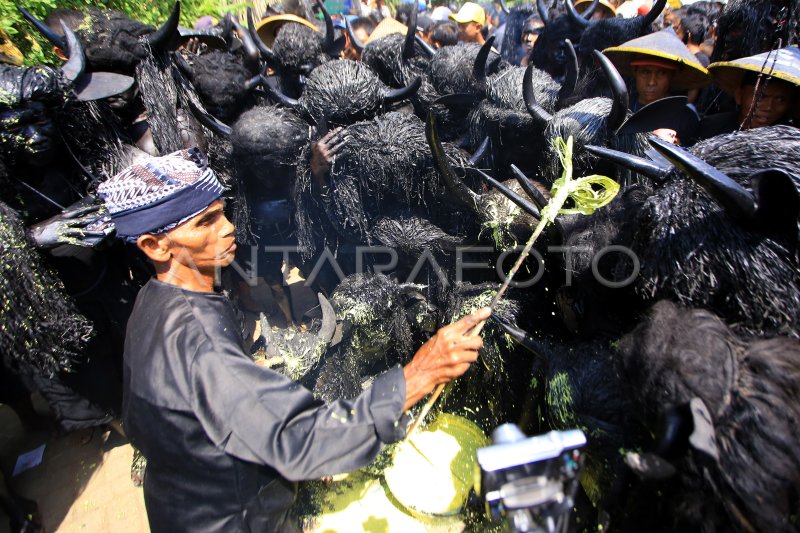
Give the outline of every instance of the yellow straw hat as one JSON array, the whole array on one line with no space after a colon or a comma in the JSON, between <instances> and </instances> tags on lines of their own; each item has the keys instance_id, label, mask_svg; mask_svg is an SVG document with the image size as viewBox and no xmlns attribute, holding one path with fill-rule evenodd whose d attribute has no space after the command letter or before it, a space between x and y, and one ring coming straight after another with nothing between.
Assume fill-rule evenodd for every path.
<instances>
[{"instance_id":1,"label":"yellow straw hat","mask_svg":"<svg viewBox=\"0 0 800 533\"><path fill-rule=\"evenodd\" d=\"M396 33L406 35L408 29L407 26L392 18L386 17L377 25L364 44L366 44L386 36Z\"/></svg>"},{"instance_id":2,"label":"yellow straw hat","mask_svg":"<svg viewBox=\"0 0 800 533\"><path fill-rule=\"evenodd\" d=\"M257 24L256 29L258 35L267 46L272 47L278 30L283 25L292 22L302 24L316 31L320 31L313 23L301 17L291 14L281 14L268 17L263 19Z\"/></svg>"},{"instance_id":3,"label":"yellow straw hat","mask_svg":"<svg viewBox=\"0 0 800 533\"><path fill-rule=\"evenodd\" d=\"M667 29L637 38L616 47L608 48L602 52L608 57L623 76L633 77L632 63L641 62L650 59L676 71L672 80L671 87L677 89L692 89L704 87L711 82L708 72L671 29Z\"/></svg>"},{"instance_id":4,"label":"yellow straw hat","mask_svg":"<svg viewBox=\"0 0 800 533\"><path fill-rule=\"evenodd\" d=\"M741 85L742 80L748 72L759 73L763 72L767 76L788 82L796 86L800 86L800 48L793 46L731 61L712 63L709 67L709 71L715 83L728 93L733 94Z\"/></svg>"}]
</instances>

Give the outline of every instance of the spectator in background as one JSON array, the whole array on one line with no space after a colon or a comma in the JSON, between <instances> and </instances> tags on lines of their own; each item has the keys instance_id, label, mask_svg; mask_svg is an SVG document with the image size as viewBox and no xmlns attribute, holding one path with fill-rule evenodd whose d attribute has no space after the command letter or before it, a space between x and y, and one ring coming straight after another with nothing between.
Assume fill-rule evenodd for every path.
<instances>
[{"instance_id":1,"label":"spectator in background","mask_svg":"<svg viewBox=\"0 0 800 533\"><path fill-rule=\"evenodd\" d=\"M706 138L739 130L744 130L780 124L792 124L792 112L797 113L797 109L800 104L800 50L796 46L731 61L713 63L708 67L714 81L727 94L732 95L738 107L735 111L719 113L705 117L701 124L701 137ZM766 73L761 76L762 67Z\"/></svg>"},{"instance_id":2,"label":"spectator in background","mask_svg":"<svg viewBox=\"0 0 800 533\"><path fill-rule=\"evenodd\" d=\"M698 12L688 12L683 17L678 20L677 28L675 31L678 37L695 56L704 67L708 66L710 62L709 56L701 51L701 46L704 42L708 25L708 20L705 16Z\"/></svg>"},{"instance_id":3,"label":"spectator in background","mask_svg":"<svg viewBox=\"0 0 800 533\"><path fill-rule=\"evenodd\" d=\"M458 42L459 28L453 21L440 21L435 24L431 32L431 44L438 49L447 46L455 46Z\"/></svg>"},{"instance_id":4,"label":"spectator in background","mask_svg":"<svg viewBox=\"0 0 800 533\"><path fill-rule=\"evenodd\" d=\"M431 35L435 22L432 18L424 14L419 14L417 21L417 31L422 39L429 44L433 45Z\"/></svg>"},{"instance_id":5,"label":"spectator in background","mask_svg":"<svg viewBox=\"0 0 800 533\"><path fill-rule=\"evenodd\" d=\"M370 18L364 17L358 17L350 22L354 34L363 43L367 42L368 38L375 28L375 24ZM342 54L345 59L358 60L360 59L360 54L352 44L349 39L347 36L347 44Z\"/></svg>"},{"instance_id":6,"label":"spectator in background","mask_svg":"<svg viewBox=\"0 0 800 533\"><path fill-rule=\"evenodd\" d=\"M519 64L522 66L527 66L532 49L540 34L544 27L544 24L538 15L533 15L526 19L523 25L520 46Z\"/></svg>"},{"instance_id":7,"label":"spectator in background","mask_svg":"<svg viewBox=\"0 0 800 533\"><path fill-rule=\"evenodd\" d=\"M451 14L449 18L458 24L458 40L461 42L474 42L483 45L486 40L482 32L486 21L486 14L483 8L478 4L471 2L466 2L457 13Z\"/></svg>"},{"instance_id":8,"label":"spectator in background","mask_svg":"<svg viewBox=\"0 0 800 533\"><path fill-rule=\"evenodd\" d=\"M673 95L676 90L698 89L707 85L710 81L707 71L671 30L667 29L628 41L619 46L606 49L604 53L614 64L623 76L633 77L635 83L630 100L630 110L636 112L645 106ZM688 105L681 105L679 109L670 109L668 120L669 126L655 131L654 135L673 143L688 146L696 142L699 131L699 118L695 110Z\"/></svg>"}]
</instances>

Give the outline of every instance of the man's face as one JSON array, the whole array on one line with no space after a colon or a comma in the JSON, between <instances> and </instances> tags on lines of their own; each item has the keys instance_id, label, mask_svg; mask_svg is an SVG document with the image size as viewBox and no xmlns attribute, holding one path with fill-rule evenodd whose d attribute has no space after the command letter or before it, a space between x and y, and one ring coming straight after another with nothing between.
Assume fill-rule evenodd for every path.
<instances>
[{"instance_id":1,"label":"man's face","mask_svg":"<svg viewBox=\"0 0 800 533\"><path fill-rule=\"evenodd\" d=\"M755 94L755 85L746 85L737 90L736 101L740 107L739 120L740 124L744 122L744 129L758 128L776 124L784 118L790 110L793 94L793 88L790 84L779 81L773 80L764 85L750 121L745 122L752 106Z\"/></svg>"},{"instance_id":2,"label":"man's face","mask_svg":"<svg viewBox=\"0 0 800 533\"><path fill-rule=\"evenodd\" d=\"M643 65L634 68L634 76L639 97L639 103L645 105L664 98L669 95L669 88L675 71L655 66Z\"/></svg>"},{"instance_id":3,"label":"man's face","mask_svg":"<svg viewBox=\"0 0 800 533\"><path fill-rule=\"evenodd\" d=\"M530 24L524 28L522 36L522 44L526 51L530 51L533 47L540 34L544 24L540 22L536 22Z\"/></svg>"},{"instance_id":4,"label":"man's face","mask_svg":"<svg viewBox=\"0 0 800 533\"><path fill-rule=\"evenodd\" d=\"M39 102L29 102L20 107L0 112L0 149L6 152L11 153L31 164L46 164L50 162L55 152L56 147L55 136L55 127L46 106Z\"/></svg>"},{"instance_id":5,"label":"man's face","mask_svg":"<svg viewBox=\"0 0 800 533\"><path fill-rule=\"evenodd\" d=\"M360 54L350 42L348 37L348 43L346 47L343 52L343 56L345 59L358 60L360 59ZM369 35L365 28L360 27L353 30L353 32L358 39L361 43L365 43L369 37Z\"/></svg>"},{"instance_id":6,"label":"man's face","mask_svg":"<svg viewBox=\"0 0 800 533\"><path fill-rule=\"evenodd\" d=\"M234 237L234 226L226 217L223 211L224 205L223 200L217 200L202 212L186 222L166 233L173 259L185 266L191 268L195 268L201 272L209 272L219 267L227 266L233 261L236 248Z\"/></svg>"},{"instance_id":7,"label":"man's face","mask_svg":"<svg viewBox=\"0 0 800 533\"><path fill-rule=\"evenodd\" d=\"M466 42L478 42L482 27L479 23L475 22L459 23L459 41Z\"/></svg>"}]
</instances>

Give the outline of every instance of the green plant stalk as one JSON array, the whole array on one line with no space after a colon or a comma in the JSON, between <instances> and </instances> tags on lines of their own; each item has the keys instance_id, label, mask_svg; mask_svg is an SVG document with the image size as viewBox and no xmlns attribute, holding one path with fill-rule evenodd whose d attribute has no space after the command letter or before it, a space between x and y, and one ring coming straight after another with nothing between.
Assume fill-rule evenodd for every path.
<instances>
[{"instance_id":1,"label":"green plant stalk","mask_svg":"<svg viewBox=\"0 0 800 533\"><path fill-rule=\"evenodd\" d=\"M559 214L591 214L594 210L607 204L614 198L619 190L619 185L608 177L594 175L576 180L572 180L573 168L572 159L573 139L571 135L565 143L559 136L554 141L563 169L561 177L553 185L551 190L552 196L549 202L541 211L542 216L535 229L517 260L509 272L504 282L489 305L492 310L509 287L517 271L529 254L535 242L548 224L553 223ZM439 384L407 431L406 438L420 425L443 391L445 384ZM475 336L480 334L486 321L482 321L474 326L468 335ZM562 208L570 197L577 207L569 209ZM592 182L603 186L603 192L597 193L591 187Z\"/></svg>"}]
</instances>

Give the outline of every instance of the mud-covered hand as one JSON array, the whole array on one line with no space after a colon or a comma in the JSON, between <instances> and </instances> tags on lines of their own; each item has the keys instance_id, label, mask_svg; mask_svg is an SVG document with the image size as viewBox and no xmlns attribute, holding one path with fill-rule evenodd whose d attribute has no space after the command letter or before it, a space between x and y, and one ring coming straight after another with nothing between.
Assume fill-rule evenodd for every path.
<instances>
[{"instance_id":1,"label":"mud-covered hand","mask_svg":"<svg viewBox=\"0 0 800 533\"><path fill-rule=\"evenodd\" d=\"M330 131L318 141L311 146L311 158L310 167L314 181L320 191L324 191L327 186L327 181L326 176L330 169L334 158L345 143L345 139L341 128L337 128Z\"/></svg>"},{"instance_id":2,"label":"mud-covered hand","mask_svg":"<svg viewBox=\"0 0 800 533\"><path fill-rule=\"evenodd\" d=\"M405 409L409 408L434 389L436 385L447 382L463 374L478 357L478 351L483 343L481 335L474 335L470 332L478 323L487 319L491 313L490 308L486 307L462 318L456 322L442 328L417 351L413 358L403 370L406 381L406 398Z\"/></svg>"},{"instance_id":3,"label":"mud-covered hand","mask_svg":"<svg viewBox=\"0 0 800 533\"><path fill-rule=\"evenodd\" d=\"M104 231L87 230L87 226L91 225L97 221L100 215L101 205L81 205L67 208L60 214L40 222L28 228L28 234L37 248L49 249L66 244L88 247L95 247L108 236Z\"/></svg>"}]
</instances>

